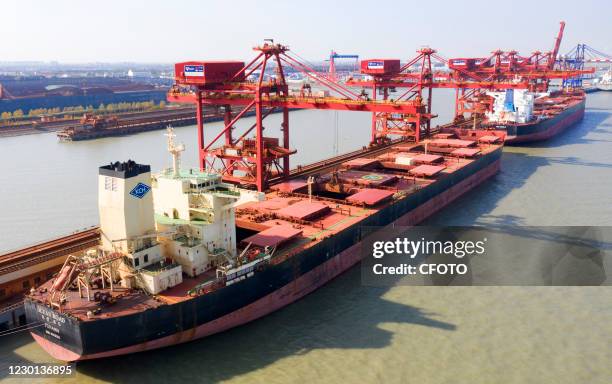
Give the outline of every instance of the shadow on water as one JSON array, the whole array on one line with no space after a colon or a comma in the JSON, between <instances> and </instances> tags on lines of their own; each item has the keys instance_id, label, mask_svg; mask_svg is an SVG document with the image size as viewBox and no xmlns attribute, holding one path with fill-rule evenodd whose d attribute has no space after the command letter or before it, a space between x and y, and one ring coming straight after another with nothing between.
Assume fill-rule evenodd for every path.
<instances>
[{"instance_id":1,"label":"shadow on water","mask_svg":"<svg viewBox=\"0 0 612 384\"><path fill-rule=\"evenodd\" d=\"M9 375L9 366L13 365L29 365L37 363L37 362L19 355L15 351L27 344L34 342L28 332L17 332L9 335L0 336L0 380L6 379Z\"/></svg>"},{"instance_id":2,"label":"shadow on water","mask_svg":"<svg viewBox=\"0 0 612 384\"><path fill-rule=\"evenodd\" d=\"M550 163L546 158L520 153L505 152L502 156L502 168L499 174L485 182L457 200L452 204L428 219L421 224L430 226L443 225L476 225L493 223L498 225L515 226L525 225L524 218L512 215L491 215L492 211L497 207L499 202L514 190L522 188L528 179L538 168L550 165Z\"/></svg>"},{"instance_id":3,"label":"shadow on water","mask_svg":"<svg viewBox=\"0 0 612 384\"><path fill-rule=\"evenodd\" d=\"M135 380L147 382L164 382L196 379L200 382L217 382L263 368L283 358L304 354L317 349L366 349L387 348L391 343L394 334L380 327L385 323L403 323L437 328L446 331L456 330L455 325L436 318L436 314L426 312L416 307L389 301L383 297L388 288L362 287L360 280L360 268L356 266L321 289L294 304L263 318L240 327L207 338L168 348L114 358L78 363L77 369L80 374L117 383L129 383ZM193 364L196 358L202 364Z\"/></svg>"},{"instance_id":4,"label":"shadow on water","mask_svg":"<svg viewBox=\"0 0 612 384\"><path fill-rule=\"evenodd\" d=\"M607 134L612 134L612 129L606 129L606 127L608 128L612 128L612 124L600 124L600 127L604 127L605 128L600 128L594 129L590 132L596 133Z\"/></svg>"},{"instance_id":5,"label":"shadow on water","mask_svg":"<svg viewBox=\"0 0 612 384\"><path fill-rule=\"evenodd\" d=\"M552 163L555 163L569 165L575 165L589 167L608 168L612 168L612 164L608 163L592 162L588 161L584 161L577 157L573 156L568 156L566 157L551 157L547 159ZM608 141L612 143L612 140Z\"/></svg>"}]
</instances>

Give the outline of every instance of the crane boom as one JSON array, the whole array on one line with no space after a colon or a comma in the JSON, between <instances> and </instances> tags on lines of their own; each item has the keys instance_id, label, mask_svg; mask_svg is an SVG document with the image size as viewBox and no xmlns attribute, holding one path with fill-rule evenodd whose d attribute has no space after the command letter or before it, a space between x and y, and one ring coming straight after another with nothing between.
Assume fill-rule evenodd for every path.
<instances>
[{"instance_id":1,"label":"crane boom","mask_svg":"<svg viewBox=\"0 0 612 384\"><path fill-rule=\"evenodd\" d=\"M562 39L565 26L565 22L561 20L560 24L560 28L555 42L554 48L551 54L551 57L548 63L548 68L552 70L554 67L559 51Z\"/></svg>"}]
</instances>

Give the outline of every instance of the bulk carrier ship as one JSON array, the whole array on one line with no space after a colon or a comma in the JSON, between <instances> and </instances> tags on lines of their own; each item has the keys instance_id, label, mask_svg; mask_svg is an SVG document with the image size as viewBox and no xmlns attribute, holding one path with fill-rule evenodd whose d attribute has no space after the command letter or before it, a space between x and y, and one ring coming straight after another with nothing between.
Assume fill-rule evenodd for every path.
<instances>
[{"instance_id":1,"label":"bulk carrier ship","mask_svg":"<svg viewBox=\"0 0 612 384\"><path fill-rule=\"evenodd\" d=\"M173 157L173 167L152 176L149 166L130 161L112 163L99 168L99 204L101 244L82 253L71 255L55 277L29 293L24 303L33 338L56 359L70 361L100 358L160 348L204 337L254 320L295 301L318 288L360 261L361 226L415 225L497 173L499 169L504 137L504 132L453 128L444 128L419 143L398 140L328 160L315 171L274 184L264 193L223 182L219 174L180 168L180 154L185 146L174 144L172 131L168 131L168 149Z\"/></svg>"},{"instance_id":2,"label":"bulk carrier ship","mask_svg":"<svg viewBox=\"0 0 612 384\"><path fill-rule=\"evenodd\" d=\"M487 112L484 121L481 123L482 127L506 131L506 144L510 145L540 141L549 139L561 133L584 118L586 95L582 89L572 91L566 90L543 93L530 92L526 90L508 90L501 92L486 92L494 100L491 112Z\"/></svg>"},{"instance_id":3,"label":"bulk carrier ship","mask_svg":"<svg viewBox=\"0 0 612 384\"><path fill-rule=\"evenodd\" d=\"M581 76L594 73L594 68L580 68L568 67L558 60L558 55L566 22L561 21L553 49L547 52L535 51L530 56L522 56L516 51L494 50L489 57L455 58L448 60L448 66L454 76L460 81L469 81L483 82L480 88L457 95L456 111L465 111L476 112L481 119L479 127L506 131L506 144L512 145L547 140L561 133L582 119L585 111L586 94L581 87L564 86L559 90L552 90L550 81L560 81L564 85L568 79L579 79ZM491 88L486 86L487 82L492 82Z\"/></svg>"}]
</instances>

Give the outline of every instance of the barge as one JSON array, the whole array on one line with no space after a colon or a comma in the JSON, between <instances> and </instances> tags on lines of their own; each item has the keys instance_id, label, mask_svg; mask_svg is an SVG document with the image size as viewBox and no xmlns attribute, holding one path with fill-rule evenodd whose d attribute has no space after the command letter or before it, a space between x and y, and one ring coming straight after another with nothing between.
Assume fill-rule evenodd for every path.
<instances>
[{"instance_id":1,"label":"barge","mask_svg":"<svg viewBox=\"0 0 612 384\"><path fill-rule=\"evenodd\" d=\"M112 163L99 168L100 245L69 257L58 274L30 293L24 301L28 321L36 325L31 330L32 337L54 358L67 361L102 358L165 347L208 336L257 319L297 300L315 290L360 261L361 228L365 226L415 225L499 172L505 133L501 131L443 128L433 136L420 142L397 141L381 147L364 150L361 156L342 160L274 183L263 193L221 181L220 174L180 168L180 154L185 146L174 144L172 131L168 131L168 149L173 157L173 167L152 176L149 166L130 161Z\"/></svg>"},{"instance_id":2,"label":"barge","mask_svg":"<svg viewBox=\"0 0 612 384\"><path fill-rule=\"evenodd\" d=\"M183 126L195 124L195 112L192 108L163 111L149 116L144 116L136 118L129 118L114 116L99 116L88 113L84 114L78 123L57 132L58 139L63 142L72 141L91 140L105 137L118 136L155 130L165 129L168 124L179 126ZM215 114L209 114L206 118L214 118Z\"/></svg>"},{"instance_id":3,"label":"barge","mask_svg":"<svg viewBox=\"0 0 612 384\"><path fill-rule=\"evenodd\" d=\"M78 123L57 132L58 139L63 142L89 140L106 137L121 136L143 132L165 129L168 125L177 126L187 126L196 124L196 116L194 108L178 108L174 110L161 111L157 113L151 113L151 116L144 116L135 118L112 116L98 116L91 114L84 114ZM224 117L223 113L218 113L213 110L203 113L203 118L205 122L212 122L223 121ZM248 111L244 116L253 116L255 111Z\"/></svg>"}]
</instances>

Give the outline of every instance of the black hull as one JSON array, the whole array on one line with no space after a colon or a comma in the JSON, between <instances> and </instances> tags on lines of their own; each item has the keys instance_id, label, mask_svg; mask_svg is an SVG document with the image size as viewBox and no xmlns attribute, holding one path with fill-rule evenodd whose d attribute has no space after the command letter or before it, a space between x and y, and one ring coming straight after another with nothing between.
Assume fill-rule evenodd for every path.
<instances>
[{"instance_id":1,"label":"black hull","mask_svg":"<svg viewBox=\"0 0 612 384\"><path fill-rule=\"evenodd\" d=\"M512 145L547 140L561 133L582 119L584 115L585 107L585 100L584 100L569 107L554 117L534 123L518 124L512 124L495 126L495 128L503 130L507 133L505 144Z\"/></svg>"},{"instance_id":2,"label":"black hull","mask_svg":"<svg viewBox=\"0 0 612 384\"><path fill-rule=\"evenodd\" d=\"M451 174L386 207L343 231L332 236L276 265L271 265L253 276L240 282L183 302L129 315L92 321L80 321L57 312L31 299L26 299L25 307L29 322L46 322L47 326L32 329L32 334L85 358L90 356L146 343L183 333L233 313L279 290L334 258L360 241L362 235L361 226L385 226L426 205L427 209L419 214L415 221L420 221L485 179L479 172L497 171L502 152L501 147ZM438 206L431 206L431 200L452 189L452 196Z\"/></svg>"}]
</instances>

